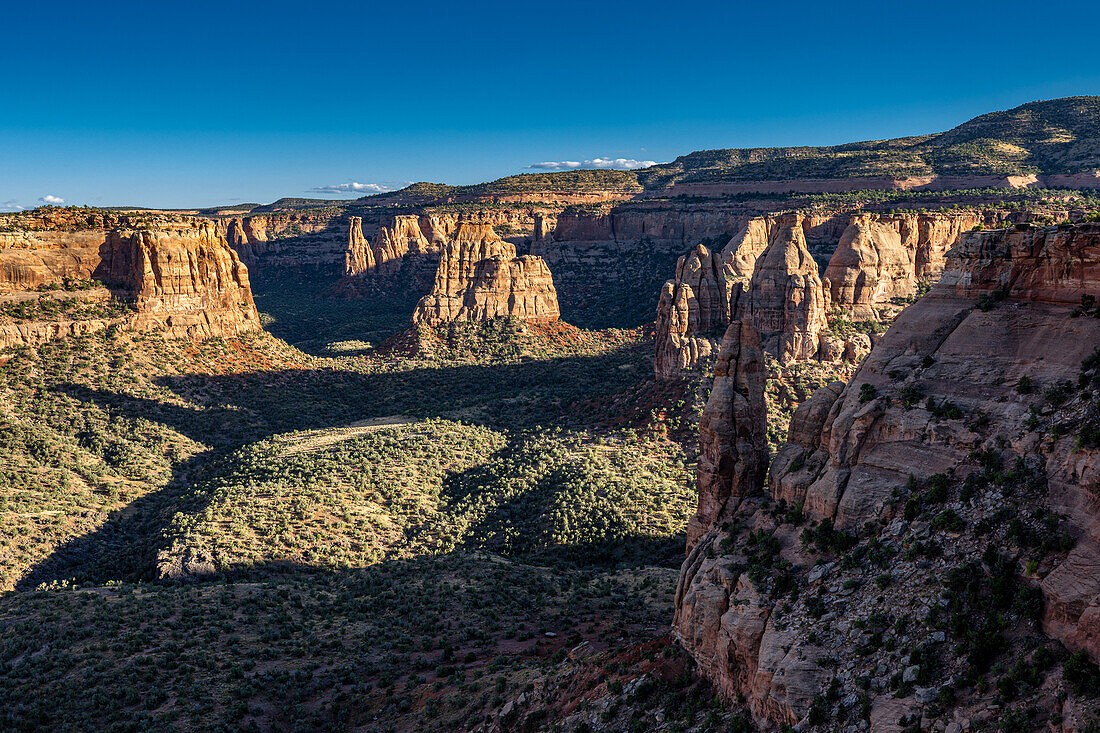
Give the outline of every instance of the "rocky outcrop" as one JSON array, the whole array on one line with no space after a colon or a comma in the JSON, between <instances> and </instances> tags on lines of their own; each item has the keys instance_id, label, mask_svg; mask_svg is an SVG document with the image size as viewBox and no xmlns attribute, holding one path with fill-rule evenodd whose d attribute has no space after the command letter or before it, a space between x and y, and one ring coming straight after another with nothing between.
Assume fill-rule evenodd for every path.
<instances>
[{"instance_id":1,"label":"rocky outcrop","mask_svg":"<svg viewBox=\"0 0 1100 733\"><path fill-rule=\"evenodd\" d=\"M817 265L806 247L802 215L788 214L778 219L770 235L768 246L757 260L746 297L741 299L742 310L733 316L748 318L760 335L764 350L782 363L813 358L818 353L821 332L827 329L825 296Z\"/></svg>"},{"instance_id":2,"label":"rocky outcrop","mask_svg":"<svg viewBox=\"0 0 1100 733\"><path fill-rule=\"evenodd\" d=\"M59 319L52 321L39 321L12 323L0 323L0 349L18 346L34 347L56 339L89 335L106 331L113 323L108 319L89 319L79 320Z\"/></svg>"},{"instance_id":3,"label":"rocky outcrop","mask_svg":"<svg viewBox=\"0 0 1100 733\"><path fill-rule=\"evenodd\" d=\"M818 357L826 361L859 361L870 349L867 337L844 340L826 337L826 297L817 266L806 245L806 231L818 231L826 220L791 214L777 217L753 217L714 256L702 245L677 264L677 277L665 283L658 306L655 371L658 378L667 379L690 369L717 350L715 331L728 323L732 313L726 303L736 288L747 291L741 301L743 312L764 335L766 351L784 363ZM708 302L718 296L723 300L721 309Z\"/></svg>"},{"instance_id":4,"label":"rocky outcrop","mask_svg":"<svg viewBox=\"0 0 1100 733\"><path fill-rule=\"evenodd\" d=\"M831 301L834 305L850 309L858 319L875 318L874 306L895 297L912 294L916 288L915 252L903 246L899 232L894 228L881 223L875 215L860 215L852 217L852 222L842 236L825 272Z\"/></svg>"},{"instance_id":5,"label":"rocky outcrop","mask_svg":"<svg viewBox=\"0 0 1100 733\"><path fill-rule=\"evenodd\" d=\"M551 237L557 225L557 218L539 212L535 217L533 237L533 242L541 242L545 241Z\"/></svg>"},{"instance_id":6,"label":"rocky outcrop","mask_svg":"<svg viewBox=\"0 0 1100 733\"><path fill-rule=\"evenodd\" d=\"M721 254L725 278L729 283L738 282L748 284L755 270L756 263L767 247L772 221L765 217L753 217L745 225L724 247Z\"/></svg>"},{"instance_id":7,"label":"rocky outcrop","mask_svg":"<svg viewBox=\"0 0 1100 733\"><path fill-rule=\"evenodd\" d=\"M907 249L912 248L915 252L915 274L918 279L937 279L944 269L946 253L953 247L963 233L973 230L977 225L986 223L995 224L1006 218L999 212L990 212L983 214L974 210L962 210L951 213L926 213L902 215L896 215L895 218L904 217L905 225L899 227L903 243Z\"/></svg>"},{"instance_id":8,"label":"rocky outcrop","mask_svg":"<svg viewBox=\"0 0 1100 733\"><path fill-rule=\"evenodd\" d=\"M700 453L698 467L699 506L696 514L689 523L687 532L689 552L700 537L713 526L728 519L737 508L742 498L762 489L768 460L766 440L764 392L765 369L759 336L749 321L737 320L727 328L715 366L712 390L700 420Z\"/></svg>"},{"instance_id":9,"label":"rocky outcrop","mask_svg":"<svg viewBox=\"0 0 1100 733\"><path fill-rule=\"evenodd\" d=\"M720 255L714 255L705 247L699 244L690 255L680 258L677 264L675 279L667 281L661 291L656 328L656 349L655 372L659 379L669 378L689 369L716 351L716 341L719 329L724 330L729 321L729 296Z\"/></svg>"},{"instance_id":10,"label":"rocky outcrop","mask_svg":"<svg viewBox=\"0 0 1100 733\"><path fill-rule=\"evenodd\" d=\"M905 310L864 362L821 427L810 464L827 455L823 473L802 470L802 478L773 471L773 481L783 485L776 493L791 502L803 504L812 516L832 519L839 527L856 528L881 514L894 488L905 481L909 473L932 474L955 467L974 446L978 436L960 426L949 434L929 432L935 417L926 410L908 409L899 396L906 390L998 418L1003 429L1016 429L1026 413L1012 387L1029 369L1042 369L1048 381L1073 377L1077 366L1100 341L1100 329L1068 316L1070 308L1087 292L1100 293L1100 240L1087 225L1060 230L1003 230L965 235L950 255L950 267L932 293ZM977 298L1011 297L1028 306L987 312L974 307ZM784 447L775 465L781 467L789 454L810 446ZM918 367L925 356L935 361L926 373ZM1061 304L1065 312L1047 311L1041 303Z\"/></svg>"},{"instance_id":11,"label":"rocky outcrop","mask_svg":"<svg viewBox=\"0 0 1100 733\"><path fill-rule=\"evenodd\" d=\"M362 217L350 217L347 249L345 255L345 275L354 276L373 269L376 265L374 254L370 247L369 243L362 231Z\"/></svg>"},{"instance_id":12,"label":"rocky outcrop","mask_svg":"<svg viewBox=\"0 0 1100 733\"><path fill-rule=\"evenodd\" d=\"M831 305L847 310L857 319L877 318L877 309L896 298L908 298L915 294L919 281L931 282L943 272L945 254L963 232L973 229L984 218L974 211L964 211L956 213L868 214L854 214L839 241L825 273L826 286L829 292Z\"/></svg>"},{"instance_id":13,"label":"rocky outcrop","mask_svg":"<svg viewBox=\"0 0 1100 733\"><path fill-rule=\"evenodd\" d=\"M410 254L423 254L438 251L438 244L431 243L421 230L419 217L414 215L398 215L380 225L372 248L376 267L382 267L390 263L398 261Z\"/></svg>"},{"instance_id":14,"label":"rocky outcrop","mask_svg":"<svg viewBox=\"0 0 1100 733\"><path fill-rule=\"evenodd\" d=\"M130 292L134 300L136 313L130 325L143 330L154 329L163 330L172 336L191 337L229 336L260 329L259 319L253 299L246 269L224 238L219 235L213 222L200 221L187 228L143 230L113 230L107 233L105 258L95 272L97 279Z\"/></svg>"},{"instance_id":15,"label":"rocky outcrop","mask_svg":"<svg viewBox=\"0 0 1100 733\"><path fill-rule=\"evenodd\" d=\"M514 245L499 239L488 225L462 224L454 234L454 239L444 245L437 270L433 291L419 302L413 316L414 323L432 326L454 321L484 321L499 317L511 317L523 320L550 321L559 319L557 298L549 268L541 258L532 256L517 257Z\"/></svg>"},{"instance_id":16,"label":"rocky outcrop","mask_svg":"<svg viewBox=\"0 0 1100 733\"><path fill-rule=\"evenodd\" d=\"M951 265L936 289L961 297L993 296L1020 301L1072 306L1079 305L1083 296L1097 297L1100 292L1100 224L1066 225L1038 229L1019 224L1015 228L965 234L948 256Z\"/></svg>"},{"instance_id":17,"label":"rocky outcrop","mask_svg":"<svg viewBox=\"0 0 1100 733\"><path fill-rule=\"evenodd\" d=\"M217 219L218 229L246 266L258 270L268 268L321 268L345 266L348 240L347 217L340 209L333 207L294 212L275 212Z\"/></svg>"},{"instance_id":18,"label":"rocky outcrop","mask_svg":"<svg viewBox=\"0 0 1100 733\"><path fill-rule=\"evenodd\" d=\"M0 250L0 290L8 291L15 299L28 299L30 291L65 281L98 280L111 290L94 289L67 295L74 300L101 300L112 295L128 302L133 313L113 319L97 317L80 320L28 321L3 324L4 345L34 345L54 337L98 331L115 324L143 330L160 330L173 337L229 336L260 329L259 319L251 293L247 270L212 220L190 220L164 223L146 229L118 228L109 230L33 231L6 235Z\"/></svg>"},{"instance_id":19,"label":"rocky outcrop","mask_svg":"<svg viewBox=\"0 0 1100 733\"><path fill-rule=\"evenodd\" d=\"M728 698L742 697L761 725L801 724L802 729L843 729L844 706L820 709L824 725L806 717L834 675L838 696L866 694L870 730L894 730L900 718L927 712L944 675L965 673L967 665L949 624L936 625L937 613L913 613L913 605L944 594L944 577L980 559L989 546L1014 560L1007 575L1042 591L1041 629L1073 650L1081 649L1100 662L1100 449L1088 435L1100 435L1100 404L1091 388L1100 385L1100 364L1084 361L1100 348L1100 318L1087 317L1100 295L1100 224L964 233L947 258L946 271L930 293L902 312L847 385L830 383L797 408L787 441L770 463L766 499L741 501L737 512L701 510L691 529L676 602L675 632L703 671ZM847 619L866 618L874 611L915 624L909 636L896 632L897 643L935 646L936 673L920 678L918 661L892 665ZM879 565L870 571L848 570L809 548L839 539L859 545L846 554L857 557L881 547ZM908 697L883 685L848 689L861 676L873 680L904 672L919 685ZM713 459L699 458L700 507L715 505ZM770 502L799 509L811 526L811 539L798 540L799 525L778 517ZM1038 555L1019 536L1030 532L1050 540L1059 533L1077 540L1071 551L1053 541ZM912 549L927 541L940 555L915 563ZM784 602L778 583L782 575L802 593ZM1037 569L1024 579L1024 560L1035 557ZM825 669L815 661L828 657L836 665ZM886 581L875 588L868 571ZM1017 608L1014 623L1024 623Z\"/></svg>"},{"instance_id":20,"label":"rocky outcrop","mask_svg":"<svg viewBox=\"0 0 1100 733\"><path fill-rule=\"evenodd\" d=\"M429 258L434 261L450 243L489 243L502 241L494 222L499 222L511 231L530 232L533 220L533 214L522 211L488 211L459 214L448 214L398 215L383 219L379 226L372 245L362 236L362 220L352 216L345 256L345 274L353 277L373 272L384 274L392 272L410 258Z\"/></svg>"},{"instance_id":21,"label":"rocky outcrop","mask_svg":"<svg viewBox=\"0 0 1100 733\"><path fill-rule=\"evenodd\" d=\"M31 231L0 233L0 291L28 291L52 284L59 284L66 278L84 280L91 279L102 258L104 239L104 230L52 231Z\"/></svg>"}]
</instances>

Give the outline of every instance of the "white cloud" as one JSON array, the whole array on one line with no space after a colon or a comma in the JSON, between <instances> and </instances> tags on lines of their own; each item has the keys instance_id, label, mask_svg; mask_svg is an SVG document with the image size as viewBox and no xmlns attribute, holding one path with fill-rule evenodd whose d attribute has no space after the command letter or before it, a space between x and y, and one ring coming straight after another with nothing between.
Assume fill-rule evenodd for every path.
<instances>
[{"instance_id":1,"label":"white cloud","mask_svg":"<svg viewBox=\"0 0 1100 733\"><path fill-rule=\"evenodd\" d=\"M385 184L350 182L346 183L320 186L311 189L312 193L345 195L354 194L373 194L390 192L395 190L399 187Z\"/></svg>"},{"instance_id":2,"label":"white cloud","mask_svg":"<svg viewBox=\"0 0 1100 733\"><path fill-rule=\"evenodd\" d=\"M634 170L647 168L657 164L656 161L642 161L633 159L619 158L614 159L597 157L597 158L581 161L549 161L536 163L526 166L530 169L557 171L581 169L601 169Z\"/></svg>"},{"instance_id":3,"label":"white cloud","mask_svg":"<svg viewBox=\"0 0 1100 733\"><path fill-rule=\"evenodd\" d=\"M38 199L38 202L46 204L63 204L66 202L63 198L49 194L48 194Z\"/></svg>"},{"instance_id":4,"label":"white cloud","mask_svg":"<svg viewBox=\"0 0 1100 733\"><path fill-rule=\"evenodd\" d=\"M7 201L0 202L0 212L8 213L21 211L25 208L15 200L9 200Z\"/></svg>"}]
</instances>

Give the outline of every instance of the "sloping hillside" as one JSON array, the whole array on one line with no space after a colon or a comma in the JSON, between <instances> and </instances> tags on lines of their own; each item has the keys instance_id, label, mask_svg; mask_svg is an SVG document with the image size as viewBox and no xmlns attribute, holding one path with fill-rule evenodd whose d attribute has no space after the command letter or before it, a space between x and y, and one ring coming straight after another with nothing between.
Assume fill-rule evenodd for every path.
<instances>
[{"instance_id":1,"label":"sloping hillside","mask_svg":"<svg viewBox=\"0 0 1100 733\"><path fill-rule=\"evenodd\" d=\"M1077 173L1100 168L1100 97L1073 97L1026 104L1011 110L982 115L945 132L931 135L852 143L839 146L701 150L640 172L638 178L648 190L662 188L677 182L774 180L778 179L937 175L996 175Z\"/></svg>"}]
</instances>

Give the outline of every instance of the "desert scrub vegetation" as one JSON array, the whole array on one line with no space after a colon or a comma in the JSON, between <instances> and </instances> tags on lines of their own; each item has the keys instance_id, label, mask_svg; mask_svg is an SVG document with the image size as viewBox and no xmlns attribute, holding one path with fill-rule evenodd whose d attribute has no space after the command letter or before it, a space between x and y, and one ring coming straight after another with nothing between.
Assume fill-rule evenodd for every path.
<instances>
[{"instance_id":1,"label":"desert scrub vegetation","mask_svg":"<svg viewBox=\"0 0 1100 733\"><path fill-rule=\"evenodd\" d=\"M642 568L617 571L546 569L468 552L395 561L336 573L293 573L265 579L243 572L214 583L113 585L83 590L63 588L8 594L0 602L0 728L7 730L83 729L126 730L138 725L198 729L219 727L336 730L359 726L382 730L428 719L447 731L468 729L498 712L504 701L550 673L568 648L587 640L598 649L619 638L646 638L646 628L667 622L667 603L675 582L675 570Z\"/></svg>"},{"instance_id":2,"label":"desert scrub vegetation","mask_svg":"<svg viewBox=\"0 0 1100 733\"><path fill-rule=\"evenodd\" d=\"M3 556L6 587L66 539L104 525L118 528L109 515L137 497L151 495L149 510L160 501L170 507L193 499L195 485L215 479L234 450L264 451L265 438L296 431L337 429L352 423L394 415L490 425L514 442L521 431L536 436L547 423L579 431L581 442L610 439L624 443L642 466L648 453L665 458L669 450L679 457L669 463L682 475L692 470L686 453L655 430L613 436L595 420L601 404L632 394L648 373L644 343L631 332L594 334L573 329L544 337L527 332L529 349L516 350L503 336L477 361L478 348L444 348L428 357L395 358L385 355L323 359L309 357L264 334L233 340L214 339L198 344L165 340L154 334L120 334L83 337L11 352L0 376L0 392L12 405L0 472L12 478L0 494L8 509L2 542L15 549ZM85 580L117 576L78 553L62 565ZM129 521L127 531L156 534L157 529ZM36 574L35 581L56 576L56 568ZM152 570L124 572L131 580ZM671 516L686 517L678 504Z\"/></svg>"},{"instance_id":3,"label":"desert scrub vegetation","mask_svg":"<svg viewBox=\"0 0 1100 733\"><path fill-rule=\"evenodd\" d=\"M296 450L304 436L286 434L232 453L225 461L228 469L195 490L209 502L201 510L177 513L165 531L170 543L159 559L162 566L172 567L174 558L205 556L217 570L275 562L334 568L361 566L384 559L473 548L546 562L596 563L623 560L674 563L683 540L680 532L694 506L686 464L671 454L677 449L634 437L611 435L596 440L585 434L538 428L513 434L474 425L431 419L406 425L381 426L365 435L313 450Z\"/></svg>"},{"instance_id":4,"label":"desert scrub vegetation","mask_svg":"<svg viewBox=\"0 0 1100 733\"><path fill-rule=\"evenodd\" d=\"M585 640L599 649L623 639L650 639L665 627L687 520L693 510L694 431L681 424L695 406L688 394L655 386L649 375L651 342L638 330L585 331L563 325L538 328L503 321L407 334L385 346L329 350L326 338L310 342L336 357L311 356L266 333L196 343L119 330L5 352L0 373L0 522L0 616L0 729L165 727L399 728L412 719L429 720L445 729L472 728L561 664L568 650ZM384 320L367 319L337 340L385 343ZM293 309L283 304L282 317L294 324Z\"/></svg>"},{"instance_id":5,"label":"desert scrub vegetation","mask_svg":"<svg viewBox=\"0 0 1100 733\"><path fill-rule=\"evenodd\" d=\"M791 418L799 405L813 394L816 390L837 380L846 381L857 365L846 363L834 363L813 361L795 362L781 366L772 356L765 355L768 378L765 387L765 400L767 411L767 433L769 449L773 453L786 442Z\"/></svg>"},{"instance_id":6,"label":"desert scrub vegetation","mask_svg":"<svg viewBox=\"0 0 1100 733\"><path fill-rule=\"evenodd\" d=\"M133 301L120 296L115 296L101 300L85 300L78 297L57 297L44 293L33 299L8 302L0 304L0 321L9 320L16 322L36 321L109 319L122 317L135 311Z\"/></svg>"}]
</instances>

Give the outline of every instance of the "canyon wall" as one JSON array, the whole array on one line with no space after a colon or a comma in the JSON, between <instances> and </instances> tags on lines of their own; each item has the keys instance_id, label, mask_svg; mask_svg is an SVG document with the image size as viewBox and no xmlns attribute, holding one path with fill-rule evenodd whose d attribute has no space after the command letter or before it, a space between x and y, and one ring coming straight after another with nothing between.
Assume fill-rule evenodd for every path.
<instances>
[{"instance_id":1,"label":"canyon wall","mask_svg":"<svg viewBox=\"0 0 1100 733\"><path fill-rule=\"evenodd\" d=\"M821 224L799 214L752 218L716 254L701 245L677 263L676 276L664 284L658 305L655 370L658 379L668 379L695 368L699 362L717 351L717 337L732 318L747 318L763 339L765 351L784 363L817 357L826 321L826 295L817 272L817 264L806 246L805 231ZM730 296L743 290L738 307L730 307Z\"/></svg>"},{"instance_id":2,"label":"canyon wall","mask_svg":"<svg viewBox=\"0 0 1100 733\"><path fill-rule=\"evenodd\" d=\"M530 241L535 235L535 228L540 221L545 228L545 221L531 210L519 209L501 209L459 213L402 214L384 217L380 221L372 244L362 235L362 217L351 217L345 261L345 274L352 277L373 272L384 274L392 272L408 258L425 257L435 260L449 242L501 241L499 227L513 241Z\"/></svg>"},{"instance_id":3,"label":"canyon wall","mask_svg":"<svg viewBox=\"0 0 1100 733\"><path fill-rule=\"evenodd\" d=\"M709 403L701 427L702 453L731 457L723 471L699 459L699 512L693 520L676 600L675 635L725 697L742 699L761 726L798 725L804 730L837 730L857 723L874 731L900 731L910 725L969 728L972 718L987 719L990 691L958 681L968 675L997 674L991 661L976 662L965 652L972 630L987 629L981 645L993 657L1017 643L1017 628L1035 622L1050 636L1100 662L1100 389L1100 317L1092 317L1100 291L1100 224L965 232L947 257L945 271L931 292L903 311L848 383L824 386L799 407L765 481L758 475L759 454L739 449L745 434L756 434L761 401L735 409ZM1017 599L1041 592L1041 602L995 607L997 595L962 608L958 587L977 595L993 581L1015 583ZM1071 688L1054 730L1081 730ZM946 710L934 704L943 683L959 691ZM740 501L731 504L730 476L758 478L738 482ZM839 699L865 700L861 718ZM899 656L880 646L883 637L905 652ZM866 620L876 614L887 620L885 631ZM956 577L972 578L959 587L950 585Z\"/></svg>"},{"instance_id":4,"label":"canyon wall","mask_svg":"<svg viewBox=\"0 0 1100 733\"><path fill-rule=\"evenodd\" d=\"M825 293L816 262L807 249L803 225L806 218L800 214L787 214L778 218L770 235L768 246L757 260L745 297L741 299L740 311L733 316L747 318L759 334L764 349L782 364L816 357L819 348L821 333L827 329Z\"/></svg>"},{"instance_id":5,"label":"canyon wall","mask_svg":"<svg viewBox=\"0 0 1100 733\"><path fill-rule=\"evenodd\" d=\"M443 245L432 292L421 299L413 315L413 323L433 326L454 321L485 321L499 317L511 317L523 320L546 321L558 320L560 314L551 273L545 262L540 258L528 255L517 257L515 246L496 237L490 225L463 223L453 234L453 240Z\"/></svg>"},{"instance_id":6,"label":"canyon wall","mask_svg":"<svg viewBox=\"0 0 1100 733\"><path fill-rule=\"evenodd\" d=\"M82 308L98 315L79 319L64 316L47 320L6 316L0 327L0 346L34 345L59 336L96 332L114 324L141 330L160 330L173 337L231 336L260 329L259 318L253 301L247 271L214 222L207 220L158 221L145 228L50 230L26 230L0 235L0 300L13 304L34 304L40 297L55 298L79 305L61 312L70 314ZM47 295L38 292L68 282L96 280L105 285ZM108 315L109 309L98 308L113 297L126 303L125 315ZM108 223L134 223L126 220Z\"/></svg>"},{"instance_id":7,"label":"canyon wall","mask_svg":"<svg viewBox=\"0 0 1100 733\"><path fill-rule=\"evenodd\" d=\"M329 267L343 265L348 247L348 218L341 209L332 207L298 212L276 212L217 219L217 228L247 267L257 269L272 267Z\"/></svg>"},{"instance_id":8,"label":"canyon wall","mask_svg":"<svg viewBox=\"0 0 1100 733\"><path fill-rule=\"evenodd\" d=\"M134 299L136 315L130 322L133 327L143 330L162 330L173 336L198 338L235 335L260 329L259 320L245 267L212 222L198 220L188 227L138 230L115 229L108 232L103 260L93 273L96 279L130 292Z\"/></svg>"},{"instance_id":9,"label":"canyon wall","mask_svg":"<svg viewBox=\"0 0 1100 733\"><path fill-rule=\"evenodd\" d=\"M784 362L816 358L826 361L858 360L869 350L869 339L858 335L840 339L827 332L824 312L837 309L853 320L889 320L905 301L917 295L919 285L932 283L943 271L946 252L966 231L1009 218L1007 211L954 210L941 212L830 214L769 214L750 218L722 249L719 257L729 292L735 283L742 283L749 294L743 305L755 309L754 323L764 336L766 351ZM712 332L715 324L688 317L671 318L673 294L682 292L678 276L666 282L658 315L656 376L667 379L694 368L699 359L714 353L717 345ZM823 278L817 278L812 262L819 264L829 255ZM764 251L778 240L783 240L767 257ZM752 281L759 267L765 269L758 276L755 290Z\"/></svg>"},{"instance_id":10,"label":"canyon wall","mask_svg":"<svg viewBox=\"0 0 1100 733\"><path fill-rule=\"evenodd\" d=\"M1063 174L1037 174L969 176L928 175L900 177L874 177L733 181L711 183L691 182L675 183L662 194L669 196L723 197L748 194L833 193L873 190L900 191L943 191L988 188L1053 188L1100 189L1100 173L1091 171L1086 173Z\"/></svg>"},{"instance_id":11,"label":"canyon wall","mask_svg":"<svg viewBox=\"0 0 1100 733\"><path fill-rule=\"evenodd\" d=\"M857 319L876 318L878 308L889 303L892 299L911 297L916 293L919 281L929 283L937 279L943 270L946 251L957 242L961 234L984 222L986 217L978 211L963 211L947 213L857 214L852 216L825 271L824 276L832 305L850 312Z\"/></svg>"},{"instance_id":12,"label":"canyon wall","mask_svg":"<svg viewBox=\"0 0 1100 733\"><path fill-rule=\"evenodd\" d=\"M700 419L700 452L697 474L700 506L686 529L689 556L697 540L713 526L729 520L744 496L758 492L762 486L768 463L764 399L765 367L760 337L748 320L735 320L726 329L714 369L714 382L705 408Z\"/></svg>"},{"instance_id":13,"label":"canyon wall","mask_svg":"<svg viewBox=\"0 0 1100 733\"><path fill-rule=\"evenodd\" d=\"M655 364L656 376L660 379L672 377L692 367L713 353L718 330L724 330L729 321L730 302L721 255L712 254L706 247L699 245L687 256L679 258L675 278L666 282L662 289L658 305L655 335L656 360Z\"/></svg>"}]
</instances>

